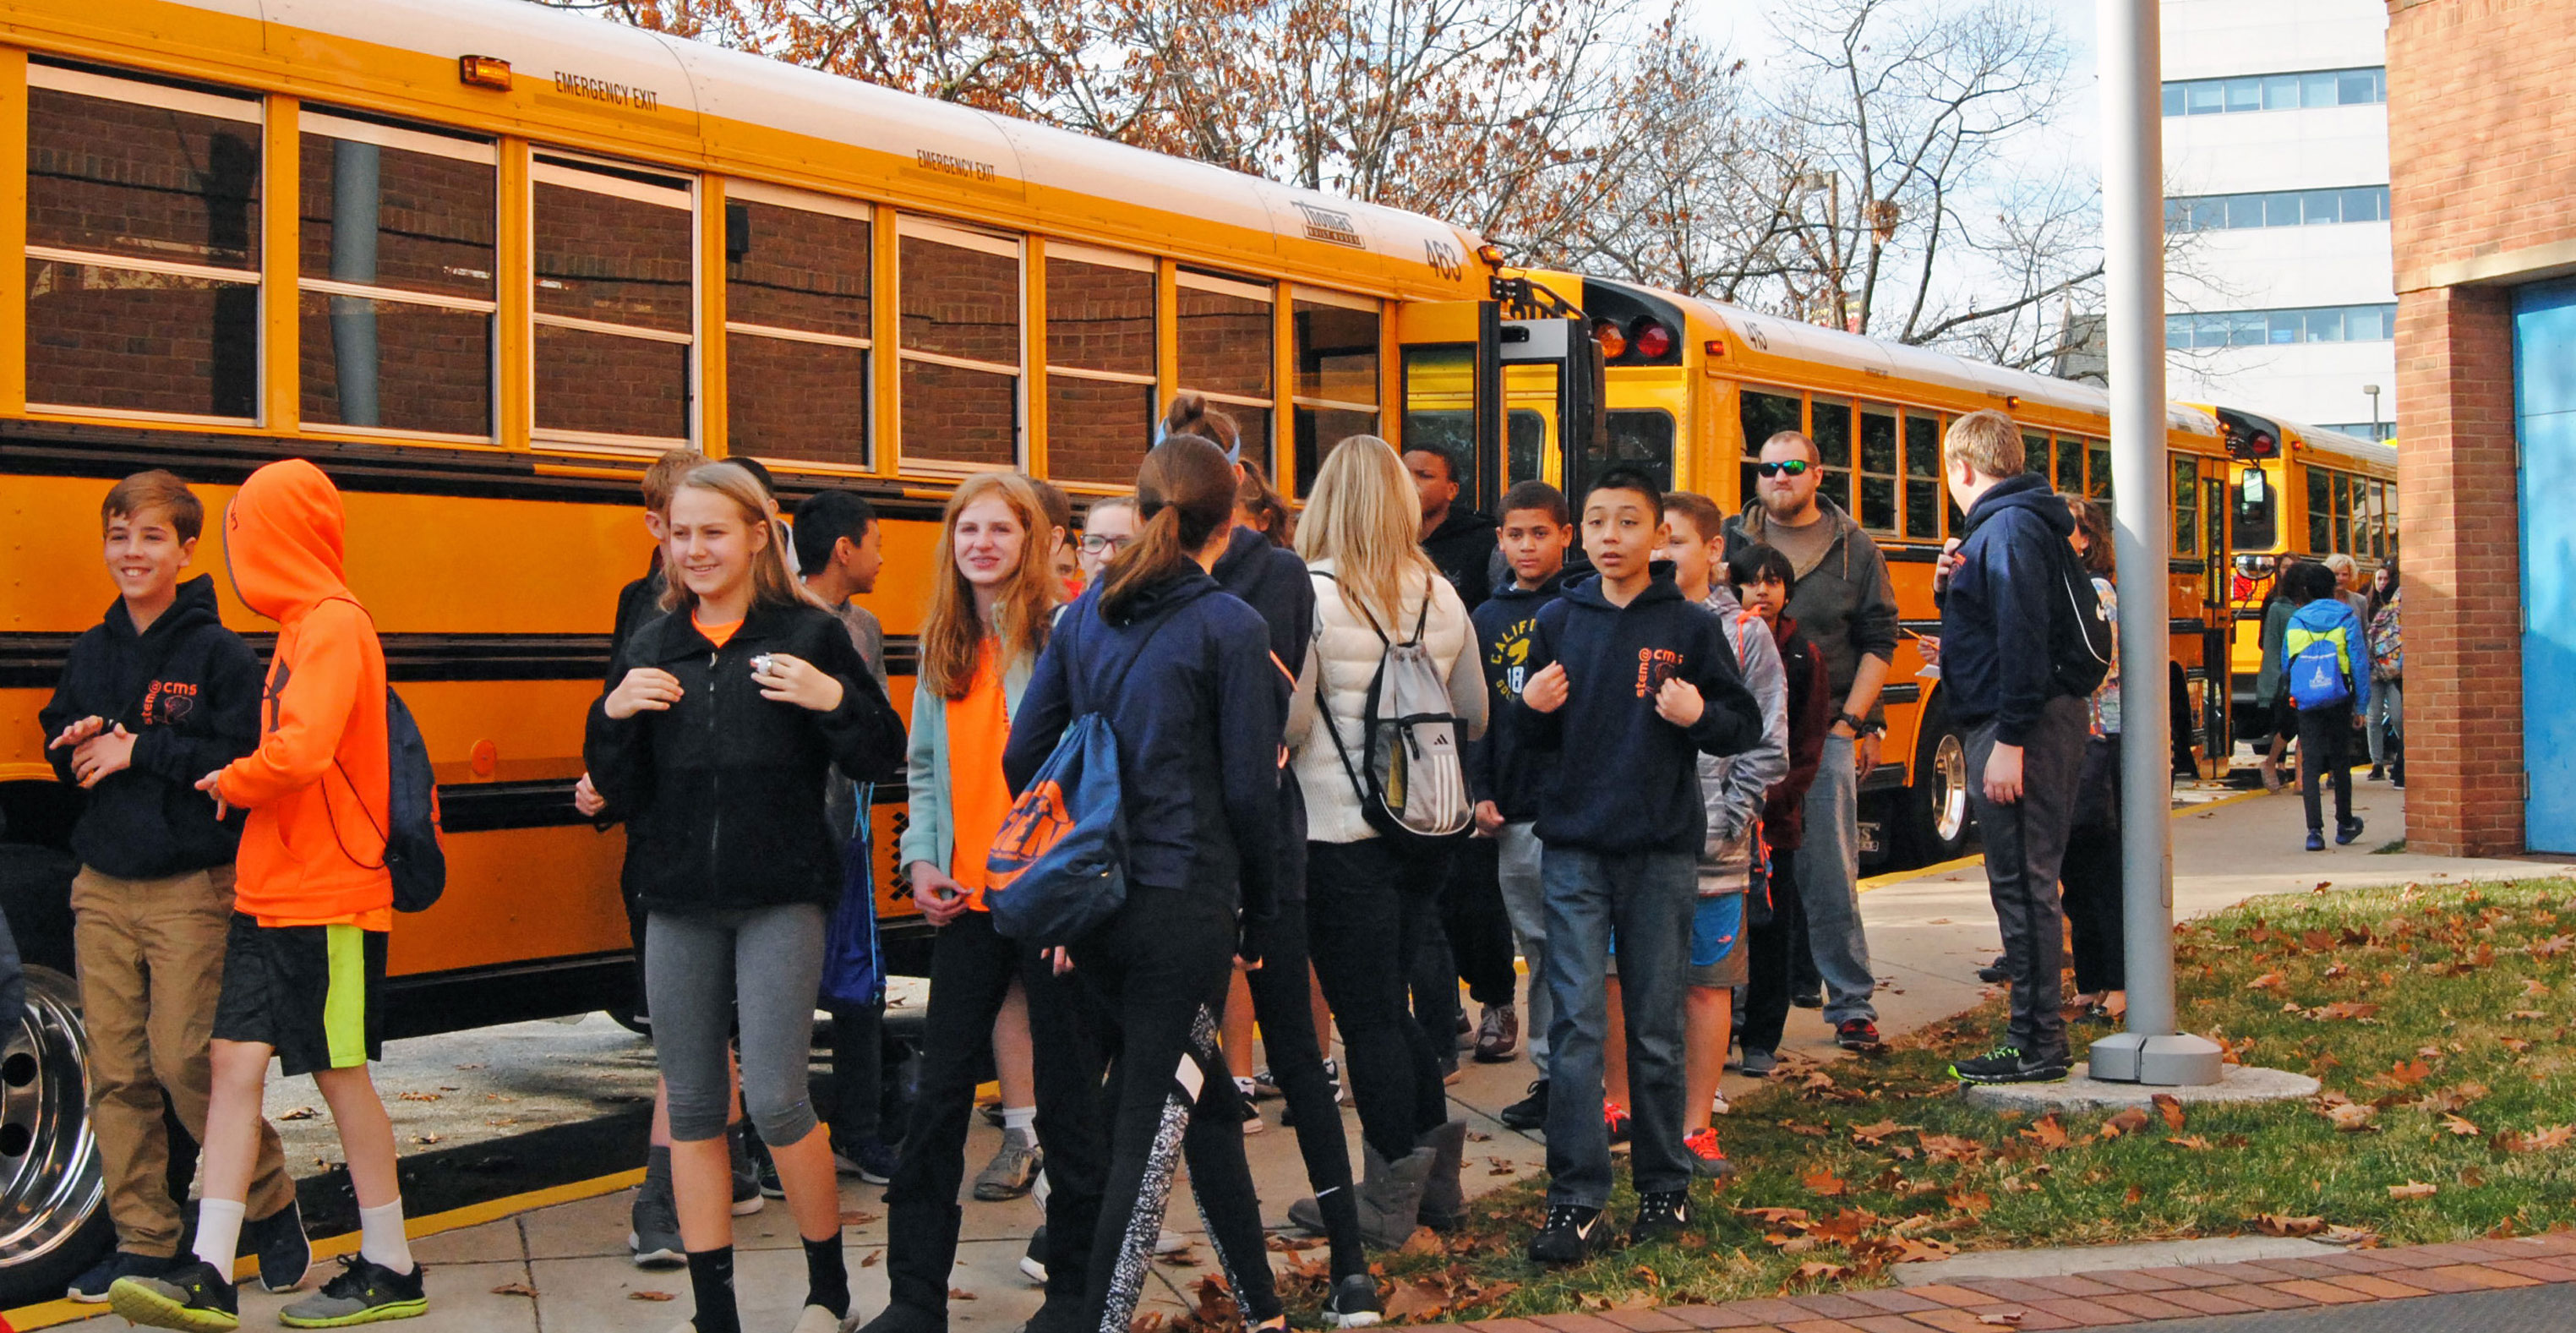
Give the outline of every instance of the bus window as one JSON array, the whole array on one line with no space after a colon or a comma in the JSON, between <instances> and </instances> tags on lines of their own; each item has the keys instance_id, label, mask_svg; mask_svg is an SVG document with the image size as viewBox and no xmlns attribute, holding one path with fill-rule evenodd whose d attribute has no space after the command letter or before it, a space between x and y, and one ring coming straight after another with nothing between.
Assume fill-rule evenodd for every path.
<instances>
[{"instance_id":1,"label":"bus window","mask_svg":"<svg viewBox=\"0 0 2576 1333\"><path fill-rule=\"evenodd\" d=\"M1898 424L1895 410L1889 406L1866 404L1861 408L1859 462L1857 484L1859 510L1856 516L1864 528L1893 532L1897 527L1897 474L1899 467Z\"/></svg>"},{"instance_id":2,"label":"bus window","mask_svg":"<svg viewBox=\"0 0 2576 1333\"><path fill-rule=\"evenodd\" d=\"M2174 457L2171 462L2172 475L2169 499L2173 510L2172 550L2175 554L2187 557L2200 554L2199 516L2201 503L2198 460L2186 457Z\"/></svg>"},{"instance_id":3,"label":"bus window","mask_svg":"<svg viewBox=\"0 0 2576 1333\"><path fill-rule=\"evenodd\" d=\"M1506 484L1516 484L1522 480L1543 480L1544 456L1548 433L1546 417L1536 410L1516 408L1508 411L1506 420L1508 476Z\"/></svg>"},{"instance_id":4,"label":"bus window","mask_svg":"<svg viewBox=\"0 0 2576 1333\"><path fill-rule=\"evenodd\" d=\"M2335 541L2330 551L2348 553L2354 550L2352 478L2348 474L2336 473L2332 475L2333 498L2335 519L2334 534Z\"/></svg>"},{"instance_id":5,"label":"bus window","mask_svg":"<svg viewBox=\"0 0 2576 1333\"><path fill-rule=\"evenodd\" d=\"M1296 382L1293 387L1292 416L1297 465L1301 475L1312 476L1314 465L1307 457L1355 435L1382 435L1379 424L1381 315L1375 300L1299 288L1291 303Z\"/></svg>"},{"instance_id":6,"label":"bus window","mask_svg":"<svg viewBox=\"0 0 2576 1333\"><path fill-rule=\"evenodd\" d=\"M1796 395L1765 391L1748 387L1741 391L1739 397L1739 416L1743 445L1743 457L1740 496L1749 499L1757 494L1757 478L1752 468L1764 444L1772 435L1785 431L1799 431L1803 425L1801 400Z\"/></svg>"},{"instance_id":7,"label":"bus window","mask_svg":"<svg viewBox=\"0 0 2576 1333\"><path fill-rule=\"evenodd\" d=\"M900 298L899 455L902 462L1008 468L1019 462L1020 415L1022 246L1020 239L905 215L898 223L898 271Z\"/></svg>"},{"instance_id":8,"label":"bus window","mask_svg":"<svg viewBox=\"0 0 2576 1333\"><path fill-rule=\"evenodd\" d=\"M1944 486L1941 481L1941 426L1938 418L1909 412L1904 419L1904 503L1907 535L1917 538L1939 540Z\"/></svg>"},{"instance_id":9,"label":"bus window","mask_svg":"<svg viewBox=\"0 0 2576 1333\"><path fill-rule=\"evenodd\" d=\"M122 410L192 417L252 419L258 411L262 103L254 97L135 81L30 61L27 111L25 370L29 403L45 408Z\"/></svg>"},{"instance_id":10,"label":"bus window","mask_svg":"<svg viewBox=\"0 0 2576 1333\"><path fill-rule=\"evenodd\" d=\"M1820 397L1814 400L1812 438L1821 457L1824 475L1818 492L1850 513L1852 507L1852 488L1850 471L1853 460L1852 439L1852 406L1845 401Z\"/></svg>"},{"instance_id":11,"label":"bus window","mask_svg":"<svg viewBox=\"0 0 2576 1333\"><path fill-rule=\"evenodd\" d=\"M1470 344L1406 345L1401 352L1403 406L1401 448L1434 449L1458 460L1475 457L1474 409L1476 349ZM1300 496L1308 492L1330 442L1320 449L1299 449L1297 464ZM1536 414L1515 412L1511 416L1512 439L1517 453L1524 414L1536 419ZM1533 456L1545 429L1542 421L1533 429Z\"/></svg>"},{"instance_id":12,"label":"bus window","mask_svg":"<svg viewBox=\"0 0 2576 1333\"><path fill-rule=\"evenodd\" d=\"M2048 436L2044 433L2026 432L2023 436L2025 455L2025 471L2048 480L2052 475Z\"/></svg>"},{"instance_id":13,"label":"bus window","mask_svg":"<svg viewBox=\"0 0 2576 1333\"><path fill-rule=\"evenodd\" d=\"M1525 479L1544 479L1551 439L1555 438L1564 378L1563 366L1553 362L1504 363L1502 370L1506 424L1505 485ZM1568 489L1583 484L1586 475L1570 467L1560 467L1559 488Z\"/></svg>"},{"instance_id":14,"label":"bus window","mask_svg":"<svg viewBox=\"0 0 2576 1333\"><path fill-rule=\"evenodd\" d=\"M669 447L690 440L691 338L696 316L694 195L691 182L683 178L538 154L532 171L535 244L535 427L539 433L578 444L596 437L644 447Z\"/></svg>"},{"instance_id":15,"label":"bus window","mask_svg":"<svg viewBox=\"0 0 2576 1333\"><path fill-rule=\"evenodd\" d=\"M487 439L491 434L491 330L496 306L497 154L491 141L306 109L300 113L300 415L306 423Z\"/></svg>"},{"instance_id":16,"label":"bus window","mask_svg":"<svg viewBox=\"0 0 2576 1333\"><path fill-rule=\"evenodd\" d=\"M2334 548L2334 483L2327 477L2325 467L2311 467L2308 471L2308 554L2325 554Z\"/></svg>"},{"instance_id":17,"label":"bus window","mask_svg":"<svg viewBox=\"0 0 2576 1333\"><path fill-rule=\"evenodd\" d=\"M2114 499L2113 477L2110 448L2106 442L2092 441L2087 443L2085 451L2089 476L2085 493L2090 498L2107 501Z\"/></svg>"},{"instance_id":18,"label":"bus window","mask_svg":"<svg viewBox=\"0 0 2576 1333\"><path fill-rule=\"evenodd\" d=\"M1606 414L1607 453L1589 472L1596 477L1605 467L1625 465L1641 468L1664 490L1672 487L1675 423L1672 414L1661 409L1615 409Z\"/></svg>"},{"instance_id":19,"label":"bus window","mask_svg":"<svg viewBox=\"0 0 2576 1333\"><path fill-rule=\"evenodd\" d=\"M1268 283L1185 270L1178 274L1177 323L1180 388L1201 392L1232 419L1240 433L1244 456L1271 466L1271 414L1274 397L1273 289Z\"/></svg>"},{"instance_id":20,"label":"bus window","mask_svg":"<svg viewBox=\"0 0 2576 1333\"><path fill-rule=\"evenodd\" d=\"M1150 257L1050 242L1045 256L1046 472L1052 480L1130 485L1158 418L1156 366L1156 263Z\"/></svg>"},{"instance_id":21,"label":"bus window","mask_svg":"<svg viewBox=\"0 0 2576 1333\"><path fill-rule=\"evenodd\" d=\"M2086 451L2081 440L2059 437L2056 457L2055 490L2072 496L2086 494L2084 470L2086 459Z\"/></svg>"},{"instance_id":22,"label":"bus window","mask_svg":"<svg viewBox=\"0 0 2576 1333\"><path fill-rule=\"evenodd\" d=\"M2259 466L2249 466L2240 474L2234 503L2230 534L2231 546L2240 553L2269 551L2278 542L2277 491L2268 472Z\"/></svg>"},{"instance_id":23,"label":"bus window","mask_svg":"<svg viewBox=\"0 0 2576 1333\"><path fill-rule=\"evenodd\" d=\"M872 219L869 206L738 182L727 184L725 253L728 452L866 468L871 461L868 405L872 340Z\"/></svg>"}]
</instances>

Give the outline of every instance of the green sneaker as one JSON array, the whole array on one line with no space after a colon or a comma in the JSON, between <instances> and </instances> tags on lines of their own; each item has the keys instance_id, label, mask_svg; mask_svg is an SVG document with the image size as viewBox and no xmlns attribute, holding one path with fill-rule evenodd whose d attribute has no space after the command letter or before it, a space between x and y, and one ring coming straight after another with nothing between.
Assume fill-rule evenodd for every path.
<instances>
[{"instance_id":1,"label":"green sneaker","mask_svg":"<svg viewBox=\"0 0 2576 1333\"><path fill-rule=\"evenodd\" d=\"M1950 1076L1963 1083L1991 1085L2055 1082L2068 1078L2069 1064L2065 1055L2027 1055L2018 1046L2004 1045L1984 1056L1958 1061L1948 1068Z\"/></svg>"},{"instance_id":2,"label":"green sneaker","mask_svg":"<svg viewBox=\"0 0 2576 1333\"><path fill-rule=\"evenodd\" d=\"M174 1268L159 1276L129 1276L116 1279L108 1289L108 1302L115 1313L136 1325L201 1333L226 1333L239 1327L235 1289L225 1274L200 1259Z\"/></svg>"},{"instance_id":3,"label":"green sneaker","mask_svg":"<svg viewBox=\"0 0 2576 1333\"><path fill-rule=\"evenodd\" d=\"M428 1311L421 1268L416 1264L409 1274L398 1274L361 1256L353 1255L342 1258L343 1269L315 1294L284 1308L279 1314L280 1322L292 1328L337 1328L420 1316Z\"/></svg>"}]
</instances>

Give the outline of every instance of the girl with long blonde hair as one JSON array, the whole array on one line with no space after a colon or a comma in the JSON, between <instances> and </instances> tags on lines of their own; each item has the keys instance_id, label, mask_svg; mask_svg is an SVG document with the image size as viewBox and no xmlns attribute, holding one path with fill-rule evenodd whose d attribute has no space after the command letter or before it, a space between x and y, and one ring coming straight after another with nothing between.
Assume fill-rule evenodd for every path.
<instances>
[{"instance_id":1,"label":"girl with long blonde hair","mask_svg":"<svg viewBox=\"0 0 2576 1333\"><path fill-rule=\"evenodd\" d=\"M1373 1244L1400 1245L1419 1220L1440 1228L1454 1223L1464 1203L1458 1175L1466 1125L1448 1118L1443 1076L1432 1040L1406 1009L1407 980L1435 928L1449 852L1417 853L1392 845L1368 824L1345 756L1366 754L1364 715L1369 688L1388 646L1420 638L1444 672L1454 710L1474 736L1483 730L1487 692L1466 607L1419 546L1419 496L1397 452L1377 436L1354 436L1339 443L1325 459L1297 529L1297 549L1313 573L1316 632L1298 685L1287 737L1308 816L1307 918L1313 963L1341 1032L1365 1148L1358 1200L1362 1232ZM1291 1208L1292 1219L1321 1218L1320 1206L1310 1199Z\"/></svg>"}]
</instances>

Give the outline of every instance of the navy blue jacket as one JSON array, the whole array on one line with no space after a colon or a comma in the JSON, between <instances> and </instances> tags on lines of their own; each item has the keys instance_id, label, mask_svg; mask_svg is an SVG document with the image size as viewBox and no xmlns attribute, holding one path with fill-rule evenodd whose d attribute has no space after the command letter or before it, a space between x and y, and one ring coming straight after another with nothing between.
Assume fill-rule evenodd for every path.
<instances>
[{"instance_id":1,"label":"navy blue jacket","mask_svg":"<svg viewBox=\"0 0 2576 1333\"><path fill-rule=\"evenodd\" d=\"M1260 614L1194 567L1142 591L1123 624L1103 618L1097 586L1069 607L1038 660L1015 717L1004 759L1005 778L1017 794L1044 764L1076 712L1071 680L1079 672L1088 704L1106 715L1118 743L1131 883L1168 889L1235 894L1248 921L1267 921L1274 908L1281 750L1289 685L1270 660L1268 632Z\"/></svg>"},{"instance_id":2,"label":"navy blue jacket","mask_svg":"<svg viewBox=\"0 0 2576 1333\"><path fill-rule=\"evenodd\" d=\"M1523 728L1500 724L1510 716L1531 668L1528 664L1539 611L1559 596L1566 574L1559 570L1534 590L1523 589L1508 575L1471 614L1490 697L1489 714L1499 722L1467 747L1467 775L1473 800L1493 802L1507 822L1522 822L1537 817L1553 757L1526 744Z\"/></svg>"},{"instance_id":3,"label":"navy blue jacket","mask_svg":"<svg viewBox=\"0 0 2576 1333\"><path fill-rule=\"evenodd\" d=\"M2046 702L2060 692L2054 682L2048 637L2053 598L2063 596L2062 562L2068 559L2074 523L2066 503L2041 476L2026 473L1998 482L1965 516L1965 537L1941 600L1941 688L1953 720L1966 729L1994 721L1998 744L2024 745Z\"/></svg>"},{"instance_id":4,"label":"navy blue jacket","mask_svg":"<svg viewBox=\"0 0 2576 1333\"><path fill-rule=\"evenodd\" d=\"M1292 685L1302 666L1314 631L1316 606L1313 583L1303 560L1286 548L1274 545L1256 529L1238 526L1212 572L1221 587L1259 611L1269 628L1271 653ZM1275 881L1277 900L1282 904L1304 902L1307 818L1301 785L1284 763L1280 769L1281 820Z\"/></svg>"},{"instance_id":5,"label":"navy blue jacket","mask_svg":"<svg viewBox=\"0 0 2576 1333\"><path fill-rule=\"evenodd\" d=\"M1750 748L1763 738L1763 710L1743 684L1722 624L1711 611L1681 597L1668 562L1657 561L1648 586L1623 608L1603 597L1597 576L1572 583L1537 615L1527 666L1532 676L1552 662L1563 662L1569 685L1569 700L1554 713L1540 713L1517 701L1513 711L1523 744L1556 753L1535 831L1542 842L1610 853L1657 852L1697 854L1706 834L1696 755L1728 756ZM1678 677L1698 687L1706 704L1701 718L1687 730L1658 716L1654 698L1663 680Z\"/></svg>"},{"instance_id":6,"label":"navy blue jacket","mask_svg":"<svg viewBox=\"0 0 2576 1333\"><path fill-rule=\"evenodd\" d=\"M218 822L211 798L193 788L196 781L257 748L264 672L258 656L239 636L221 625L211 576L201 575L180 585L174 602L139 636L121 599L70 648L62 679L38 717L47 743L73 722L94 715L137 736L128 768L103 779L89 793L71 835L72 850L82 863L114 878L155 879L233 863L245 815ZM71 782L73 747L46 752L59 777Z\"/></svg>"}]
</instances>

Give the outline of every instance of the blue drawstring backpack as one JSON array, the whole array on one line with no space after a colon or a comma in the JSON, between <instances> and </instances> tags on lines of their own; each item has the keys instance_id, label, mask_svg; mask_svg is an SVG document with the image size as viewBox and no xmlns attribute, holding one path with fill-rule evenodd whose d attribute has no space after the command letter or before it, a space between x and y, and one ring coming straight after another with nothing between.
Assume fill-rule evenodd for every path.
<instances>
[{"instance_id":1,"label":"blue drawstring backpack","mask_svg":"<svg viewBox=\"0 0 2576 1333\"><path fill-rule=\"evenodd\" d=\"M882 1002L885 986L878 931L872 867L873 841L870 819L874 787L870 782L857 785L857 823L844 849L844 883L841 896L828 922L821 993L825 1001L860 1007Z\"/></svg>"},{"instance_id":2,"label":"blue drawstring backpack","mask_svg":"<svg viewBox=\"0 0 2576 1333\"><path fill-rule=\"evenodd\" d=\"M983 896L995 929L1004 936L1044 949L1070 944L1112 918L1125 901L1126 830L1117 743L1108 715L1089 703L1082 661L1067 632L1047 651L1068 653L1067 674L1075 714L1047 759L1012 806L987 857L988 885ZM1167 615L1145 638L1118 676L1118 687L1169 619ZM1090 622L1074 616L1068 628Z\"/></svg>"}]
</instances>

